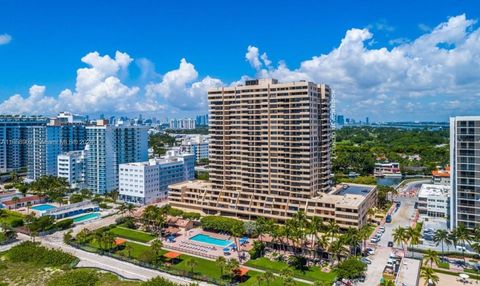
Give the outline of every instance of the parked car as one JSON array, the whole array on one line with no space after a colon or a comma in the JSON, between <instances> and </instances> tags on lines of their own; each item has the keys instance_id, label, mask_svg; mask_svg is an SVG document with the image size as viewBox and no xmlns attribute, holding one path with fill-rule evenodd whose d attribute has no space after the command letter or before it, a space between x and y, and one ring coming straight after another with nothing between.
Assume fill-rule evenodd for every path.
<instances>
[{"instance_id":1,"label":"parked car","mask_svg":"<svg viewBox=\"0 0 480 286\"><path fill-rule=\"evenodd\" d=\"M393 241L389 241L388 243L388 247L393 247L394 245Z\"/></svg>"},{"instance_id":2,"label":"parked car","mask_svg":"<svg viewBox=\"0 0 480 286\"><path fill-rule=\"evenodd\" d=\"M359 260L362 262L366 264L371 264L372 262L370 259L363 257Z\"/></svg>"},{"instance_id":3,"label":"parked car","mask_svg":"<svg viewBox=\"0 0 480 286\"><path fill-rule=\"evenodd\" d=\"M381 240L379 238L375 237L374 237L369 241L372 243L377 243Z\"/></svg>"},{"instance_id":4,"label":"parked car","mask_svg":"<svg viewBox=\"0 0 480 286\"><path fill-rule=\"evenodd\" d=\"M373 255L375 252L375 250L371 248L367 248L365 251L370 255Z\"/></svg>"}]
</instances>

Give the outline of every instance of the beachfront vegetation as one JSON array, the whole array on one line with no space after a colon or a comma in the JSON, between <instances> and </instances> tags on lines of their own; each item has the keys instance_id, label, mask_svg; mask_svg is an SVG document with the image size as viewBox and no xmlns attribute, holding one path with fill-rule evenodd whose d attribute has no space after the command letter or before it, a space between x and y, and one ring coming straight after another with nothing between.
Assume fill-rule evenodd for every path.
<instances>
[{"instance_id":1,"label":"beachfront vegetation","mask_svg":"<svg viewBox=\"0 0 480 286\"><path fill-rule=\"evenodd\" d=\"M201 224L203 229L207 230L211 230L219 232L232 233L233 228L234 229L240 229L242 230L240 235L242 235L244 231L244 224L242 221L232 218L217 216L205 216L200 219Z\"/></svg>"}]
</instances>

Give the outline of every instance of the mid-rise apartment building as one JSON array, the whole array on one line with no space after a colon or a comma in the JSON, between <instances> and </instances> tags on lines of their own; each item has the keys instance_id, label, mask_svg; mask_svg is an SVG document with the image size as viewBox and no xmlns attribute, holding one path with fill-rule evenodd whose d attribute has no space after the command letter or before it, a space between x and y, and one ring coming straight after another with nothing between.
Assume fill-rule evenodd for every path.
<instances>
[{"instance_id":1,"label":"mid-rise apartment building","mask_svg":"<svg viewBox=\"0 0 480 286\"><path fill-rule=\"evenodd\" d=\"M340 221L342 216L353 220L342 225L360 226L366 223L365 208L370 207L375 200L375 192L372 188L372 195L352 194L341 195L331 192L331 164L330 151L332 140L330 112L330 88L326 85L322 85L304 81L285 83L279 83L273 79L249 80L243 85L211 89L208 93L210 115L209 120L210 145L209 150L210 183L196 182L171 185L169 196L171 204L178 207L196 209L206 213L218 214L248 219L254 219L260 216L282 221L302 210ZM325 204L329 204L324 213ZM330 210L338 208L338 212Z\"/></svg>"},{"instance_id":2,"label":"mid-rise apartment building","mask_svg":"<svg viewBox=\"0 0 480 286\"><path fill-rule=\"evenodd\" d=\"M449 202L450 186L437 184L422 184L422 185L418 193L418 201L417 208L420 215L430 217L448 217L449 209Z\"/></svg>"},{"instance_id":3,"label":"mid-rise apartment building","mask_svg":"<svg viewBox=\"0 0 480 286\"><path fill-rule=\"evenodd\" d=\"M65 178L72 188L82 189L86 187L85 170L85 150L80 150L76 151L72 151L60 154L57 158L57 176L61 178Z\"/></svg>"},{"instance_id":4,"label":"mid-rise apartment building","mask_svg":"<svg viewBox=\"0 0 480 286\"><path fill-rule=\"evenodd\" d=\"M181 144L180 148L185 152L193 154L196 162L198 163L203 159L208 159L209 155L209 135L204 135L196 134L194 135L186 135Z\"/></svg>"},{"instance_id":5,"label":"mid-rise apartment building","mask_svg":"<svg viewBox=\"0 0 480 286\"><path fill-rule=\"evenodd\" d=\"M148 204L157 202L166 198L169 185L176 183L194 179L194 158L192 154L186 153L179 153L178 151L170 150L163 157L152 159L148 161L123 164L119 165L119 189L120 199L126 202L137 204Z\"/></svg>"},{"instance_id":6,"label":"mid-rise apartment building","mask_svg":"<svg viewBox=\"0 0 480 286\"><path fill-rule=\"evenodd\" d=\"M195 129L196 127L196 122L194 119L190 118L187 118L183 119L174 119L170 120L169 125L170 129Z\"/></svg>"},{"instance_id":7,"label":"mid-rise apartment building","mask_svg":"<svg viewBox=\"0 0 480 286\"><path fill-rule=\"evenodd\" d=\"M0 172L4 173L15 170L19 170L27 167L28 157L28 145L27 128L34 126L43 126L47 124L48 119L44 117L34 116L25 116L17 115L13 116L7 115L2 115L0 118Z\"/></svg>"},{"instance_id":8,"label":"mid-rise apartment building","mask_svg":"<svg viewBox=\"0 0 480 286\"><path fill-rule=\"evenodd\" d=\"M88 189L96 193L101 193L110 192L118 188L118 165L124 163L144 161L148 160L148 140L147 127L141 126L118 126L108 125L108 121L104 120L98 120L96 125L86 127L87 140L86 153L86 180Z\"/></svg>"},{"instance_id":9,"label":"mid-rise apartment building","mask_svg":"<svg viewBox=\"0 0 480 286\"><path fill-rule=\"evenodd\" d=\"M480 116L459 116L450 118L450 155L451 177L451 190L450 227L454 228L459 225L462 224L471 229L480 226Z\"/></svg>"}]
</instances>

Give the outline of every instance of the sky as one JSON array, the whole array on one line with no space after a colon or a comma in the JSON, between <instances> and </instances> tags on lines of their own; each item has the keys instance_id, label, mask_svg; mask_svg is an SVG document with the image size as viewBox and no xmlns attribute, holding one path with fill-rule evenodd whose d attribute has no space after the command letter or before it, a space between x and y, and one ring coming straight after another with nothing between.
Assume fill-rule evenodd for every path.
<instances>
[{"instance_id":1,"label":"sky","mask_svg":"<svg viewBox=\"0 0 480 286\"><path fill-rule=\"evenodd\" d=\"M480 6L476 0L398 1L186 1L89 1L22 1L0 0L0 114L37 114L52 115L60 111L69 111L82 114L129 115L142 114L159 118L191 116L208 112L207 88L237 84L248 78L274 77L281 82L303 80L329 84L335 93L335 113L363 120L366 116L372 121L445 121L453 115L480 115Z\"/></svg>"}]
</instances>

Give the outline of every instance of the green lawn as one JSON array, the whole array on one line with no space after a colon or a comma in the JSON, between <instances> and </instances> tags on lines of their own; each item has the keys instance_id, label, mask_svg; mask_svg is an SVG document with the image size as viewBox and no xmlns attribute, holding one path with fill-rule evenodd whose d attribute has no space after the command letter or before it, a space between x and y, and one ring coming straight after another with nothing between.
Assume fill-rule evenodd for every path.
<instances>
[{"instance_id":1,"label":"green lawn","mask_svg":"<svg viewBox=\"0 0 480 286\"><path fill-rule=\"evenodd\" d=\"M282 286L284 285L283 280L279 277L278 277L273 281L268 284L264 282L259 283L257 279L258 274L259 275L263 273L253 271L249 271L247 275L248 277L249 275L249 279L242 283L240 283L240 285L245 286ZM307 284L302 282L295 281L296 285L299 286L311 286L311 284Z\"/></svg>"},{"instance_id":2,"label":"green lawn","mask_svg":"<svg viewBox=\"0 0 480 286\"><path fill-rule=\"evenodd\" d=\"M445 269L449 269L449 263L447 262L441 262L437 263L437 266L440 268Z\"/></svg>"},{"instance_id":3,"label":"green lawn","mask_svg":"<svg viewBox=\"0 0 480 286\"><path fill-rule=\"evenodd\" d=\"M110 232L119 237L141 242L148 242L156 238L156 236L146 232L129 229L127 228L116 227L112 229L111 228Z\"/></svg>"},{"instance_id":4,"label":"green lawn","mask_svg":"<svg viewBox=\"0 0 480 286\"><path fill-rule=\"evenodd\" d=\"M319 267L311 267L306 271L294 270L294 275L295 277L311 281L322 281L333 282L336 276L335 273L331 272L330 273L322 272ZM257 259L248 261L246 264L248 266L257 268L263 270L268 270L274 272L279 272L288 266L285 262L273 261L263 257Z\"/></svg>"},{"instance_id":5,"label":"green lawn","mask_svg":"<svg viewBox=\"0 0 480 286\"><path fill-rule=\"evenodd\" d=\"M19 219L23 219L24 216L18 212L7 210L3 209L5 210L1 210L0 215L0 224L6 224L10 226L12 222L13 221Z\"/></svg>"},{"instance_id":6,"label":"green lawn","mask_svg":"<svg viewBox=\"0 0 480 286\"><path fill-rule=\"evenodd\" d=\"M138 259L138 258L142 252L149 251L151 251L149 246L147 246L140 244L132 242L126 242L126 246L127 245L131 247L130 254L132 258ZM124 254L124 256L128 257L128 252L125 248L120 251L117 251L118 254L120 252ZM160 253L161 255L167 252L168 251L162 250Z\"/></svg>"}]
</instances>

